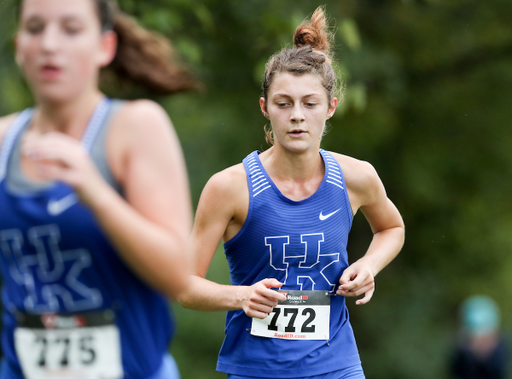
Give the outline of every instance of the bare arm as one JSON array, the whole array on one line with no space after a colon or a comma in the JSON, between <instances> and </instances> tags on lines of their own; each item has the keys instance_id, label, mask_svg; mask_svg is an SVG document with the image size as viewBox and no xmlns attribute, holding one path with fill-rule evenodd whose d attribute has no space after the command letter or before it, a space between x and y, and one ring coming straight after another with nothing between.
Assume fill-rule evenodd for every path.
<instances>
[{"instance_id":1,"label":"bare arm","mask_svg":"<svg viewBox=\"0 0 512 379\"><path fill-rule=\"evenodd\" d=\"M252 317L265 318L277 304L277 300L282 300L285 296L269 289L272 287L276 288L282 285L275 279L266 279L251 286L242 286L222 285L205 279L208 268L221 238L229 239L234 236L244 223L247 214L248 200L248 191L245 173L242 164L230 168L213 176L205 187L200 199L191 238L194 255L194 271L188 289L178 296L178 300L184 307L192 309L206 311L243 309L248 316Z\"/></svg>"},{"instance_id":2,"label":"bare arm","mask_svg":"<svg viewBox=\"0 0 512 379\"><path fill-rule=\"evenodd\" d=\"M108 138L108 159L113 161L113 171L125 190L126 200L117 194L103 179L78 141L62 133L50 133L33 141L27 140L23 152L38 163L39 174L46 179L63 181L73 186L82 202L90 208L115 247L127 264L142 278L157 289L171 297L175 296L187 285L189 269L187 241L191 223L191 210L185 166L180 146L166 113L157 104L146 101L138 101L127 105L116 118Z\"/></svg>"},{"instance_id":3,"label":"bare arm","mask_svg":"<svg viewBox=\"0 0 512 379\"><path fill-rule=\"evenodd\" d=\"M403 246L405 230L402 218L398 210L387 196L383 185L375 170L369 163L344 159L347 174L346 178L348 190L354 213L360 209L369 223L373 233L372 241L365 255L346 269L340 279L340 286L337 293L344 296L359 296L364 293L364 297L356 301L356 304L364 304L370 301L375 289L374 278L382 269L394 259Z\"/></svg>"}]
</instances>

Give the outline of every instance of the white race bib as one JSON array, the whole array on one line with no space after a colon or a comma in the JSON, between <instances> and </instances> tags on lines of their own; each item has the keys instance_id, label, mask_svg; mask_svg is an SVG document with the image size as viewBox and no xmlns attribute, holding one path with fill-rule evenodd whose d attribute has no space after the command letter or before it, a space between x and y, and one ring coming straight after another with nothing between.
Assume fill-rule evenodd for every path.
<instances>
[{"instance_id":1,"label":"white race bib","mask_svg":"<svg viewBox=\"0 0 512 379\"><path fill-rule=\"evenodd\" d=\"M119 379L123 377L119 330L114 323L114 315L112 311L111 310L80 315L60 315L54 314L32 315L22 314L14 334L16 351L26 379Z\"/></svg>"},{"instance_id":2,"label":"white race bib","mask_svg":"<svg viewBox=\"0 0 512 379\"><path fill-rule=\"evenodd\" d=\"M294 340L329 340L330 312L330 295L328 291L289 291L281 290L277 292L286 293L286 300L278 304L268 316L264 319L252 318L251 334L256 336L274 338Z\"/></svg>"}]
</instances>

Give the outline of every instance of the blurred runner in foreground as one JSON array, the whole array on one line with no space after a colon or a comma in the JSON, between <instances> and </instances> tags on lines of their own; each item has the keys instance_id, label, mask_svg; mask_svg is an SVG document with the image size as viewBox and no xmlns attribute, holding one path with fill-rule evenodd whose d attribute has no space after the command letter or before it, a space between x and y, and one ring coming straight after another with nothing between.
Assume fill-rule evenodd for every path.
<instances>
[{"instance_id":1,"label":"blurred runner in foreground","mask_svg":"<svg viewBox=\"0 0 512 379\"><path fill-rule=\"evenodd\" d=\"M148 379L180 377L167 349L174 329L166 296L175 297L186 285L188 279L187 244L191 223L188 182L180 145L167 115L156 103L141 100L128 102L108 99L98 88L99 69L109 65L122 76L161 93L171 93L189 89L193 84L189 77L169 59L170 47L165 40L143 29L116 8L111 0L25 0L20 3L18 31L16 37L16 59L34 95L35 107L0 119L0 260L3 278L3 318L2 345L4 354L0 379L96 379L103 378Z\"/></svg>"}]
</instances>

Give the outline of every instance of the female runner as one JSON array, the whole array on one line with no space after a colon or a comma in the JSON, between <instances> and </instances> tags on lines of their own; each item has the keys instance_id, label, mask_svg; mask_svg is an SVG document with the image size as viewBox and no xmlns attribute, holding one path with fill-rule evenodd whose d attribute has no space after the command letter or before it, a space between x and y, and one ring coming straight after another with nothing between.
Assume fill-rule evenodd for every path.
<instances>
[{"instance_id":1,"label":"female runner","mask_svg":"<svg viewBox=\"0 0 512 379\"><path fill-rule=\"evenodd\" d=\"M16 59L34 95L35 107L0 119L0 262L3 282L2 379L107 378L145 379L178 378L179 374L167 349L174 330L166 297L174 297L187 285L189 268L186 257L191 218L188 184L182 152L168 116L156 103L143 100L124 102L106 98L97 87L100 69L110 64L120 74L159 92L172 93L190 88L193 83L168 56L171 47L163 39L146 31L117 9L111 0L23 0L20 5L19 26L16 38Z\"/></svg>"},{"instance_id":2,"label":"female runner","mask_svg":"<svg viewBox=\"0 0 512 379\"><path fill-rule=\"evenodd\" d=\"M336 95L336 79L329 56L329 40L324 12L320 7L313 15L310 22L300 25L294 35L295 46L281 51L272 57L267 64L263 82L260 106L264 116L270 120L273 146L264 152L253 151L239 164L214 175L205 186L199 203L192 235L193 248L195 255L195 272L188 289L177 298L186 307L199 310L228 310L226 321L226 336L218 358L217 370L228 373L228 378L364 378L353 332L348 319L345 297L364 295L355 303L366 304L374 294L374 277L400 252L404 239L404 225L398 210L388 198L379 177L371 165L347 156L319 149L326 122L334 113L338 102ZM349 266L346 247L353 216L360 209L373 229L373 239L364 257ZM221 238L230 269L232 285L221 285L204 279L213 255Z\"/></svg>"}]
</instances>

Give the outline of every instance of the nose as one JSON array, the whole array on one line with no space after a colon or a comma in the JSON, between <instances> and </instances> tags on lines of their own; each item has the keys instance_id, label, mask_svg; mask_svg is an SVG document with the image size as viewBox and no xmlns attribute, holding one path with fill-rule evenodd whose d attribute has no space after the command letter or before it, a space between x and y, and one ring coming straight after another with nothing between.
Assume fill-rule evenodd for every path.
<instances>
[{"instance_id":1,"label":"nose","mask_svg":"<svg viewBox=\"0 0 512 379\"><path fill-rule=\"evenodd\" d=\"M291 122L300 123L304 122L305 118L303 110L300 104L295 104L291 110L290 119Z\"/></svg>"},{"instance_id":2,"label":"nose","mask_svg":"<svg viewBox=\"0 0 512 379\"><path fill-rule=\"evenodd\" d=\"M50 53L56 51L59 45L59 31L57 26L53 24L48 24L45 28L42 34L41 43L41 47L43 52Z\"/></svg>"}]
</instances>

